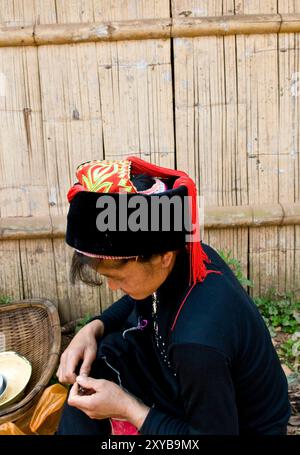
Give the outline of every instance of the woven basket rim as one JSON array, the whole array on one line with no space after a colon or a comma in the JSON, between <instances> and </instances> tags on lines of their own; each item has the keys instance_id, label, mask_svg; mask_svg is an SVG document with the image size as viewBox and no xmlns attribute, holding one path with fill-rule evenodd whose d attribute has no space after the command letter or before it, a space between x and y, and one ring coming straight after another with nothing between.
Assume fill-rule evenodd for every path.
<instances>
[{"instance_id":1,"label":"woven basket rim","mask_svg":"<svg viewBox=\"0 0 300 455\"><path fill-rule=\"evenodd\" d=\"M2 410L0 408L0 423L16 420L22 416L22 409L25 413L31 406L31 404L44 389L48 384L57 365L60 356L61 334L60 321L58 311L54 303L48 299L40 298L17 300L7 304L0 305L0 316L1 318L1 313L10 311L20 308L42 308L46 310L50 327L51 327L53 336L53 341L49 349L49 360L46 368L38 382L30 392L19 402L7 407Z\"/></svg>"}]
</instances>

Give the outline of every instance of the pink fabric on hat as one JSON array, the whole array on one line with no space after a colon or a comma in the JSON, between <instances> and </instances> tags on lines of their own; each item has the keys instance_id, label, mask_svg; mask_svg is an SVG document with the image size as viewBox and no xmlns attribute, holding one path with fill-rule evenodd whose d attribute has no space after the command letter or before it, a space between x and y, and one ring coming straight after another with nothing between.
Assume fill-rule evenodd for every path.
<instances>
[{"instance_id":1,"label":"pink fabric on hat","mask_svg":"<svg viewBox=\"0 0 300 455\"><path fill-rule=\"evenodd\" d=\"M77 249L76 248L76 252L77 252L86 256L95 258L108 259L130 259L138 257L136 255L132 256L115 256L101 255L85 252L81 251Z\"/></svg>"},{"instance_id":2,"label":"pink fabric on hat","mask_svg":"<svg viewBox=\"0 0 300 455\"><path fill-rule=\"evenodd\" d=\"M155 182L151 187L145 190L138 191L139 193L144 194L153 194L163 192L167 190L167 185L162 181L156 178L154 178Z\"/></svg>"}]
</instances>

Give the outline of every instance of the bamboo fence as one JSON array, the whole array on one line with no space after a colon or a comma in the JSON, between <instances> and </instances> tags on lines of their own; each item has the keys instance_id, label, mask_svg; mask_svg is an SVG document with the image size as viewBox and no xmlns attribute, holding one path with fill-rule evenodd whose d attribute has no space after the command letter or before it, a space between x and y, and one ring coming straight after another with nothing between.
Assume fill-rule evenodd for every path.
<instances>
[{"instance_id":1,"label":"bamboo fence","mask_svg":"<svg viewBox=\"0 0 300 455\"><path fill-rule=\"evenodd\" d=\"M262 294L272 287L280 291L294 290L300 294L300 193L299 189L300 2L292 0L101 0L0 0L0 293L16 298L48 298L57 304L63 322L100 312L118 296L106 287L89 288L80 283L72 287L67 280L72 250L64 242L67 207L66 194L75 177L74 171L78 164L89 159L112 159L134 154L160 165L186 170L196 180L204 203L204 240L216 248L231 251L233 256L240 260L244 271L254 283L253 294Z\"/></svg>"}]
</instances>

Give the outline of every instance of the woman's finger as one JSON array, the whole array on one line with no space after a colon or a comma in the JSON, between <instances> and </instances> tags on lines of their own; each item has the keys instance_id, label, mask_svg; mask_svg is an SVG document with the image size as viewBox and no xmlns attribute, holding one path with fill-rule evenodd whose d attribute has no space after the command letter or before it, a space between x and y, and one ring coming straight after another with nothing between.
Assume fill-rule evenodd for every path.
<instances>
[{"instance_id":1,"label":"woman's finger","mask_svg":"<svg viewBox=\"0 0 300 455\"><path fill-rule=\"evenodd\" d=\"M88 376L90 372L92 363L95 359L96 355L95 351L92 349L86 349L84 353L84 357L83 362L80 369L80 375L84 376Z\"/></svg>"},{"instance_id":2,"label":"woman's finger","mask_svg":"<svg viewBox=\"0 0 300 455\"><path fill-rule=\"evenodd\" d=\"M60 364L58 374L59 372L59 381L65 383L73 384L75 382L76 378L75 370L78 363L78 359L77 356L73 355L70 355L66 356L62 359Z\"/></svg>"}]
</instances>

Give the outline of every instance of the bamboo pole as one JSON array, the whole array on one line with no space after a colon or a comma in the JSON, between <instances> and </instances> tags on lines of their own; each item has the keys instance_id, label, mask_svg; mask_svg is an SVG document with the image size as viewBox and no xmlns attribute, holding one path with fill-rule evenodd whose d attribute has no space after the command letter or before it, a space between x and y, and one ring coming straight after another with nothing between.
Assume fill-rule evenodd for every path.
<instances>
[{"instance_id":1,"label":"bamboo pole","mask_svg":"<svg viewBox=\"0 0 300 455\"><path fill-rule=\"evenodd\" d=\"M210 17L205 18L201 17L189 18L174 18L172 26L172 37L186 37L211 36L242 34L278 33L281 26L281 16L277 14L272 15L254 15L232 16Z\"/></svg>"},{"instance_id":2,"label":"bamboo pole","mask_svg":"<svg viewBox=\"0 0 300 455\"><path fill-rule=\"evenodd\" d=\"M12 217L0 218L0 240L12 240L42 238L60 238L65 235L66 223L66 216L38 216L36 217Z\"/></svg>"},{"instance_id":3,"label":"bamboo pole","mask_svg":"<svg viewBox=\"0 0 300 455\"><path fill-rule=\"evenodd\" d=\"M300 225L300 203L296 203L289 205L271 204L251 206L205 207L204 222L205 229L214 228L227 228L265 226ZM0 218L0 240L12 240L42 238L61 238L65 236L66 224L66 216L47 217L14 217Z\"/></svg>"},{"instance_id":4,"label":"bamboo pole","mask_svg":"<svg viewBox=\"0 0 300 455\"><path fill-rule=\"evenodd\" d=\"M165 39L170 38L171 23L171 19L158 19L146 20L121 21L92 23L80 23L41 25L35 25L27 27L2 27L0 30L0 46L25 46L59 44L65 44L85 42L112 41L155 39Z\"/></svg>"},{"instance_id":5,"label":"bamboo pole","mask_svg":"<svg viewBox=\"0 0 300 455\"><path fill-rule=\"evenodd\" d=\"M171 36L174 37L191 37L208 36L212 35L217 36L222 35L253 34L284 33L292 33L300 31L300 14L287 14L283 15L277 14L268 14L260 15L248 15L209 17L205 18L201 17L189 18L173 18Z\"/></svg>"},{"instance_id":6,"label":"bamboo pole","mask_svg":"<svg viewBox=\"0 0 300 455\"><path fill-rule=\"evenodd\" d=\"M254 15L222 16L216 17L172 18L150 19L87 23L53 24L12 27L0 27L0 47L9 46L30 46L68 44L72 43L87 42L156 39L164 39L182 37L196 37L213 35L218 36L222 35L284 33L294 33L300 31L300 14L269 14L261 15Z\"/></svg>"}]
</instances>

